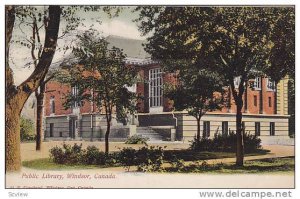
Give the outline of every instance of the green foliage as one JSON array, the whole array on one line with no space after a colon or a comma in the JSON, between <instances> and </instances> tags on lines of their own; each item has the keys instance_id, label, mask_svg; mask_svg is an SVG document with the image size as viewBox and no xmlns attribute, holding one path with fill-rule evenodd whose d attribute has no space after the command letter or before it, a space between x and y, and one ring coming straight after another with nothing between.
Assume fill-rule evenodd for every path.
<instances>
[{"instance_id":1,"label":"green foliage","mask_svg":"<svg viewBox=\"0 0 300 199\"><path fill-rule=\"evenodd\" d=\"M125 142L125 144L143 144L147 145L147 141L150 139L146 137L147 138L142 137L138 135L134 135L129 137L128 138Z\"/></svg>"},{"instance_id":2,"label":"green foliage","mask_svg":"<svg viewBox=\"0 0 300 199\"><path fill-rule=\"evenodd\" d=\"M289 172L293 172L295 169L295 165L294 158L272 158L270 159L265 159L250 161L245 161L244 166L236 166L231 163L209 163L205 161L193 161L192 163L184 165L178 162L171 165L171 167L166 168L166 172L170 172L191 173L201 173L205 172L222 173L229 173L233 174L244 173L253 173L255 174L260 173Z\"/></svg>"},{"instance_id":3,"label":"green foliage","mask_svg":"<svg viewBox=\"0 0 300 199\"><path fill-rule=\"evenodd\" d=\"M33 122L29 119L25 118L26 117L21 116L20 121L20 133L21 141L31 141L35 140L35 133L34 126Z\"/></svg>"},{"instance_id":4,"label":"green foliage","mask_svg":"<svg viewBox=\"0 0 300 199\"><path fill-rule=\"evenodd\" d=\"M85 151L83 150L82 149L82 144L79 145L75 143L73 146L64 143L62 148L56 146L51 149L50 150L50 159L54 160L52 161L59 164L78 164L82 163L84 159L84 155Z\"/></svg>"},{"instance_id":5,"label":"green foliage","mask_svg":"<svg viewBox=\"0 0 300 199\"><path fill-rule=\"evenodd\" d=\"M217 74L203 69L195 68L189 66L186 68L182 67L178 73L177 77L180 83L179 84L166 90L166 96L174 101L174 108L179 111L183 110L187 110L189 114L197 118L201 118L207 111L219 110L222 106L222 96L221 94L223 90L222 87L223 85L220 76ZM214 92L219 92L220 94L218 95Z\"/></svg>"},{"instance_id":6,"label":"green foliage","mask_svg":"<svg viewBox=\"0 0 300 199\"><path fill-rule=\"evenodd\" d=\"M131 86L135 83L137 72L135 66L126 65L124 60L126 56L123 54L123 50L115 47L108 48L108 42L103 38L98 37L98 33L94 30L90 30L81 35L78 35L78 47L73 49L73 53L77 60L77 66L65 66L67 69L67 73L69 72L68 78L64 77L60 80L64 83L68 83L73 86L77 86L78 94L76 97L70 93L66 96L66 100L64 104L65 108L70 108L76 100L81 106L86 100L94 102L99 110L105 110L105 112L107 123L107 130L106 134L109 135L110 131L109 126L112 120L113 108L116 107L118 111L118 116L126 117L127 113L133 113L136 109L136 103L137 98L135 93L129 91L125 86Z\"/></svg>"},{"instance_id":7,"label":"green foliage","mask_svg":"<svg viewBox=\"0 0 300 199\"><path fill-rule=\"evenodd\" d=\"M130 170L130 166L135 165L136 163L136 150L131 148L123 148L118 154L118 156L117 161L128 171Z\"/></svg>"},{"instance_id":8,"label":"green foliage","mask_svg":"<svg viewBox=\"0 0 300 199\"><path fill-rule=\"evenodd\" d=\"M216 134L215 134L213 139L206 138L202 137L199 142L196 138L191 142L190 149L196 151L218 151L235 152L237 143L236 142L236 136L235 134L232 130L228 135ZM249 153L259 151L257 150L261 148L261 139L260 139L256 136L249 133L245 133L243 137L244 141L244 149L245 153Z\"/></svg>"},{"instance_id":9,"label":"green foliage","mask_svg":"<svg viewBox=\"0 0 300 199\"><path fill-rule=\"evenodd\" d=\"M106 158L107 160L106 154L98 149L97 147L93 146L88 146L84 155L84 163L88 165L105 165L106 163Z\"/></svg>"},{"instance_id":10,"label":"green foliage","mask_svg":"<svg viewBox=\"0 0 300 199\"><path fill-rule=\"evenodd\" d=\"M187 66L191 68L199 69L203 69L214 72L222 77L224 87L230 87L237 109L237 135L241 134L241 126L243 99L245 89L245 82L257 75L268 75L276 81L280 80L288 71L294 71L295 41L295 8L291 6L281 7L201 7L192 7L188 6L176 7L163 6L157 7L140 6L135 9L140 14L137 20L140 29L144 35L153 32L147 41L145 50L155 59L160 61L168 71L180 71ZM234 85L234 79L240 76L240 82L237 89ZM238 144L242 146L242 136L239 136ZM242 160L240 150L237 154L239 160Z\"/></svg>"},{"instance_id":11,"label":"green foliage","mask_svg":"<svg viewBox=\"0 0 300 199\"><path fill-rule=\"evenodd\" d=\"M52 159L54 163L61 164L70 164L77 165L75 164L94 165L109 165L114 164L115 160L113 155L107 155L96 147L94 146L89 146L85 149L82 149L82 144L79 145L75 143L73 146L69 145L70 144L65 144L61 147L56 146L50 149L50 159Z\"/></svg>"},{"instance_id":12,"label":"green foliage","mask_svg":"<svg viewBox=\"0 0 300 199\"><path fill-rule=\"evenodd\" d=\"M162 171L164 170L162 166L164 162L164 152L162 147L157 147L152 146L148 147L143 147L137 150L130 148L124 148L119 152L117 161L124 167L125 167L128 172L130 168L130 166L135 165L137 165L137 169L138 171L147 172L151 172L155 171L157 172Z\"/></svg>"},{"instance_id":13,"label":"green foliage","mask_svg":"<svg viewBox=\"0 0 300 199\"><path fill-rule=\"evenodd\" d=\"M143 147L138 150L136 155L137 157L137 161L138 165L137 169L138 171L147 172L160 172L164 171L164 168L162 166L162 165L164 162L164 152L163 147L158 147L160 146L155 147L153 146L148 147Z\"/></svg>"},{"instance_id":14,"label":"green foliage","mask_svg":"<svg viewBox=\"0 0 300 199\"><path fill-rule=\"evenodd\" d=\"M288 114L290 115L289 122L289 133L290 137L295 137L295 103L295 75L291 75L288 84Z\"/></svg>"},{"instance_id":15,"label":"green foliage","mask_svg":"<svg viewBox=\"0 0 300 199\"><path fill-rule=\"evenodd\" d=\"M293 62L294 52L294 21L295 11L293 7L187 7L162 7L156 8L145 6L141 6L136 9L139 13L138 21L140 30L145 35L154 30L153 36L149 37L146 46L146 50L156 59L162 60L164 62L173 62L173 64L168 66L174 69L181 68L182 64L188 60L192 60L194 64L205 68L209 68L217 71L224 76L224 80L232 81L234 76L242 76L246 81L252 74L253 70L265 72L275 63L270 55L277 54L274 52L289 52L291 56L284 56L284 60ZM280 66L289 67L281 62L280 62ZM278 60L280 56L273 56ZM279 74L279 70L275 70Z\"/></svg>"}]
</instances>

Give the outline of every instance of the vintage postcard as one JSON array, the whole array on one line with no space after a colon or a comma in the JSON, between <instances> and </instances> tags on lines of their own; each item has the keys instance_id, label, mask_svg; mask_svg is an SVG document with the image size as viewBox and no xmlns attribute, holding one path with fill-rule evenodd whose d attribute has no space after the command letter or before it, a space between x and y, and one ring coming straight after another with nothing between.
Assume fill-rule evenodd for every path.
<instances>
[{"instance_id":1,"label":"vintage postcard","mask_svg":"<svg viewBox=\"0 0 300 199\"><path fill-rule=\"evenodd\" d=\"M93 5L5 5L5 188L10 189L36 189L143 188L258 188L295 189L295 5L234 6L168 5L113 6ZM279 190L268 197L289 197L289 190Z\"/></svg>"}]
</instances>

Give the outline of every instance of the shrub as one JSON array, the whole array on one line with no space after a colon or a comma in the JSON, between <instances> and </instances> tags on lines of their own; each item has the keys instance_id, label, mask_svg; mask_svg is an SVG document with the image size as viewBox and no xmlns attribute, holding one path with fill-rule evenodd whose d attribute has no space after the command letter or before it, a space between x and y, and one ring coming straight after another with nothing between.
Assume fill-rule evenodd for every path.
<instances>
[{"instance_id":1,"label":"shrub","mask_svg":"<svg viewBox=\"0 0 300 199\"><path fill-rule=\"evenodd\" d=\"M171 169L176 172L183 172L187 171L187 166L185 166L184 161L183 159L179 159L175 158L171 163Z\"/></svg>"},{"instance_id":2,"label":"shrub","mask_svg":"<svg viewBox=\"0 0 300 199\"><path fill-rule=\"evenodd\" d=\"M143 144L147 145L147 140L148 142L149 138L145 138L138 135L134 135L132 136L127 138L127 141L126 139L125 144Z\"/></svg>"},{"instance_id":3,"label":"shrub","mask_svg":"<svg viewBox=\"0 0 300 199\"><path fill-rule=\"evenodd\" d=\"M99 150L97 147L93 146L88 146L86 150L86 153L84 154L84 158L83 162L86 164L91 165L105 165L106 163L106 158L107 160L105 153Z\"/></svg>"},{"instance_id":4,"label":"shrub","mask_svg":"<svg viewBox=\"0 0 300 199\"><path fill-rule=\"evenodd\" d=\"M157 147L152 146L148 147L143 147L137 150L130 148L125 148L121 149L117 156L117 162L119 163L128 171L130 170L130 166L137 165L137 170L139 171L148 172L159 171L163 171L162 165L164 161L164 157L163 148L161 147Z\"/></svg>"},{"instance_id":5,"label":"shrub","mask_svg":"<svg viewBox=\"0 0 300 199\"><path fill-rule=\"evenodd\" d=\"M146 172L151 172L164 171L162 165L164 162L164 154L163 147L157 147L151 146L148 148L149 147L144 147L140 148L137 152L137 158L138 166L137 170L139 171Z\"/></svg>"},{"instance_id":6,"label":"shrub","mask_svg":"<svg viewBox=\"0 0 300 199\"><path fill-rule=\"evenodd\" d=\"M50 149L50 159L54 160L52 161L58 164L62 164L66 162L65 159L65 155L63 149L57 146L56 146Z\"/></svg>"},{"instance_id":7,"label":"shrub","mask_svg":"<svg viewBox=\"0 0 300 199\"><path fill-rule=\"evenodd\" d=\"M224 135L216 133L213 139L203 138L199 139L201 140L199 142L195 137L189 148L195 151L218 151L235 152L236 150L236 136L235 134L232 130L228 135ZM244 133L244 151L247 153L255 152L259 149L261 148L261 139L260 139L256 136L249 133Z\"/></svg>"},{"instance_id":8,"label":"shrub","mask_svg":"<svg viewBox=\"0 0 300 199\"><path fill-rule=\"evenodd\" d=\"M130 166L135 165L136 163L136 150L132 148L124 148L121 150L120 151L117 156L117 161L128 171L130 170Z\"/></svg>"},{"instance_id":9,"label":"shrub","mask_svg":"<svg viewBox=\"0 0 300 199\"><path fill-rule=\"evenodd\" d=\"M78 164L83 163L84 159L84 154L87 152L84 150L82 150L82 144L79 145L75 143L73 146L64 143L62 148L61 148L57 146L51 149L50 150L50 157L53 161L54 162L60 164Z\"/></svg>"},{"instance_id":10,"label":"shrub","mask_svg":"<svg viewBox=\"0 0 300 199\"><path fill-rule=\"evenodd\" d=\"M34 124L33 124L32 120L26 118L22 116L21 115L20 122L20 135L21 141L31 141L35 140Z\"/></svg>"}]
</instances>

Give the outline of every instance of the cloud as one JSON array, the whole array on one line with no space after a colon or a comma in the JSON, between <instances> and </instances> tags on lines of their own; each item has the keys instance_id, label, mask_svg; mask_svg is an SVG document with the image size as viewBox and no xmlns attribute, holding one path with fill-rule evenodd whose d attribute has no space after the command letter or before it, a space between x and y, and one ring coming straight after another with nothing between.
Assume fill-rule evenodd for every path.
<instances>
[{"instance_id":1,"label":"cloud","mask_svg":"<svg viewBox=\"0 0 300 199\"><path fill-rule=\"evenodd\" d=\"M141 36L137 26L133 23L129 23L116 19L112 19L114 20L105 21L100 24L86 21L85 26L78 27L77 30L86 30L90 28L91 27L96 30L103 33L104 36L113 35L129 38L134 39L136 39L143 40L147 38Z\"/></svg>"}]
</instances>

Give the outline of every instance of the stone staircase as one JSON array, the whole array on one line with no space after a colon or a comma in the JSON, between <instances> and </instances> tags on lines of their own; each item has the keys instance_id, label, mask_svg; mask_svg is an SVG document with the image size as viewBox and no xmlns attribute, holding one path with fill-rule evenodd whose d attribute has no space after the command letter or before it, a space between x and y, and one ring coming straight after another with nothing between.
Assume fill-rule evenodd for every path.
<instances>
[{"instance_id":1,"label":"stone staircase","mask_svg":"<svg viewBox=\"0 0 300 199\"><path fill-rule=\"evenodd\" d=\"M162 139L163 139L161 135L160 135L156 132L150 127L137 127L137 130L136 131L138 136L145 137L149 138L149 141L162 141Z\"/></svg>"}]
</instances>

